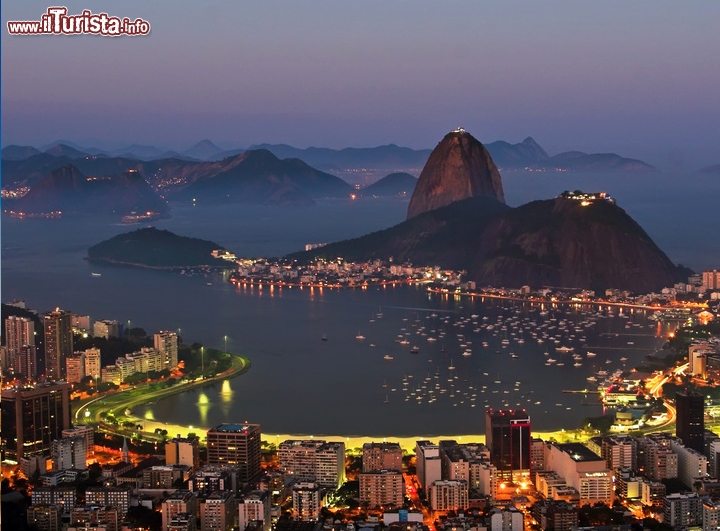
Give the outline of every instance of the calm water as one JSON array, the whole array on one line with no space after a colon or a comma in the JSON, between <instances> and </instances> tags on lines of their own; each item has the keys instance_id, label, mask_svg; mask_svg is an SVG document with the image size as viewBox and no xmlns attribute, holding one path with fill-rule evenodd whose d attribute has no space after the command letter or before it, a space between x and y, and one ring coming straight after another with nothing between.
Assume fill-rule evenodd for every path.
<instances>
[{"instance_id":1,"label":"calm water","mask_svg":"<svg viewBox=\"0 0 720 531\"><path fill-rule=\"evenodd\" d=\"M621 365L619 357L629 357L629 365L658 343L642 314L627 319L596 317L597 324L587 330L585 345L598 346L596 358L583 360L582 367L545 365L545 350L557 359L550 345L531 341L531 335L502 349L503 334L474 331L471 314L495 323L498 315L533 320L539 327L546 319L527 309L442 298L412 287L334 292L238 290L217 278L188 278L173 274L138 269L92 266L83 260L88 246L131 229L106 219L18 220L2 217L2 300L21 298L40 312L58 306L96 319L113 318L148 330L180 329L185 339L221 348L227 334L229 350L246 353L254 362L251 371L227 384L173 397L140 411L159 420L205 426L228 420L260 421L265 432L394 435L481 432L483 407L527 407L538 429L571 426L599 410L591 396L561 394L562 388L584 389L588 375ZM513 205L576 188L608 190L673 259L698 269L720 264L720 235L710 217L720 186L707 179L657 175L611 176L518 173L503 175L508 202ZM408 203L394 200L332 201L307 209L174 207L172 218L154 224L179 234L211 239L242 256L273 256L298 250L306 243L337 240L384 228L403 220ZM395 341L401 333L421 349L415 356ZM462 357L457 332L472 342L470 357ZM445 339L430 343L422 333L436 334L445 329ZM567 320L580 323L590 317L572 311ZM580 351L582 343L568 335L562 338ZM383 318L370 322L382 307ZM363 342L354 339L358 332L367 337Z\"/></svg>"}]
</instances>

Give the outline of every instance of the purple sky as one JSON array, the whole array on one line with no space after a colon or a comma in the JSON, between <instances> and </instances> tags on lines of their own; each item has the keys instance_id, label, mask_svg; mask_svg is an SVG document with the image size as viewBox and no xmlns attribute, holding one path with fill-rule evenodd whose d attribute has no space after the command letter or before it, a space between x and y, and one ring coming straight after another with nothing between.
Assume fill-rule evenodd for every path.
<instances>
[{"instance_id":1,"label":"purple sky","mask_svg":"<svg viewBox=\"0 0 720 531\"><path fill-rule=\"evenodd\" d=\"M337 1L181 0L64 2L72 15L86 9L150 21L152 29L150 36L112 38L88 36L8 36L7 20L37 20L50 4L29 0L2 0L2 143L41 145L61 138L102 148L137 143L182 150L205 137L229 147L265 142L335 147L380 145L391 142L416 148L433 147L449 129L462 125L483 142L501 139L516 143L531 135L552 154L572 149L596 152L613 151L664 166L686 164L691 167L720 162L720 2L602 1L596 2L365 0L358 2Z\"/></svg>"}]
</instances>

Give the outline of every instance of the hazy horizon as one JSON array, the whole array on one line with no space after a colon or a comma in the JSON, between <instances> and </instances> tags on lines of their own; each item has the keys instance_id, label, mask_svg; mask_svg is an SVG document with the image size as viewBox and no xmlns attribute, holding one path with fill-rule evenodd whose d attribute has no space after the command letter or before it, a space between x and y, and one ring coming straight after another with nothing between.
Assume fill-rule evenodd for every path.
<instances>
[{"instance_id":1,"label":"hazy horizon","mask_svg":"<svg viewBox=\"0 0 720 531\"><path fill-rule=\"evenodd\" d=\"M218 145L240 147L264 143L335 148L379 146L392 143L416 149L432 149L447 131L461 125L484 143L499 140L516 143L531 135L549 154L573 150L598 153L613 152L661 167L699 167L720 163L720 96L715 88L720 84L720 33L716 32L720 3L614 2L593 4L558 2L382 2L373 0L356 4L320 1L310 5L284 1L239 4L220 1L94 2L91 11L148 20L153 28L148 36L111 38L94 36L9 36L6 21L38 20L50 4L16 0L2 3L2 144L44 146L62 138L87 147L140 144L183 151L206 137ZM90 7L84 2L64 2L72 15Z\"/></svg>"}]
</instances>

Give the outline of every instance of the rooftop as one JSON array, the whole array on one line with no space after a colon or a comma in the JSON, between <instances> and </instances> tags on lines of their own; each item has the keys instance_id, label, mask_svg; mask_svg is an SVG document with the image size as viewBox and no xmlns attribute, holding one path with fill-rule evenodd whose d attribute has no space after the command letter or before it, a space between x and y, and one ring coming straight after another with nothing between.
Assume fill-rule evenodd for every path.
<instances>
[{"instance_id":1,"label":"rooftop","mask_svg":"<svg viewBox=\"0 0 720 531\"><path fill-rule=\"evenodd\" d=\"M571 456L573 460L577 462L594 461L604 461L604 459L596 454L580 443L557 444L560 449Z\"/></svg>"}]
</instances>

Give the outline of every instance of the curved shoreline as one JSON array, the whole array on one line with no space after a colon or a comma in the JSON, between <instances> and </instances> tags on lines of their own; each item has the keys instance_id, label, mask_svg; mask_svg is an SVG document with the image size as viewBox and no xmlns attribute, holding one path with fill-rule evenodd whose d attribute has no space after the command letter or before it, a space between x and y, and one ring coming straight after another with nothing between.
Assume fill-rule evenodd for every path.
<instances>
[{"instance_id":1,"label":"curved shoreline","mask_svg":"<svg viewBox=\"0 0 720 531\"><path fill-rule=\"evenodd\" d=\"M251 367L251 362L249 358L237 355L232 355L232 367L226 371L209 378L199 379L189 382L159 389L149 389L153 384L149 384L147 388L142 386L106 394L81 402L71 413L75 424L86 424L93 425L96 430L129 437L136 436L143 440L154 442L162 440L162 436L152 431L158 427L165 429L169 424L162 423L158 426L148 426L151 422L133 415L132 410L139 406L211 384L234 378L247 372ZM122 416L144 426L141 431L134 430L121 426L112 426L107 424L100 418L102 413L122 411ZM124 413L129 410L129 414Z\"/></svg>"}]
</instances>

